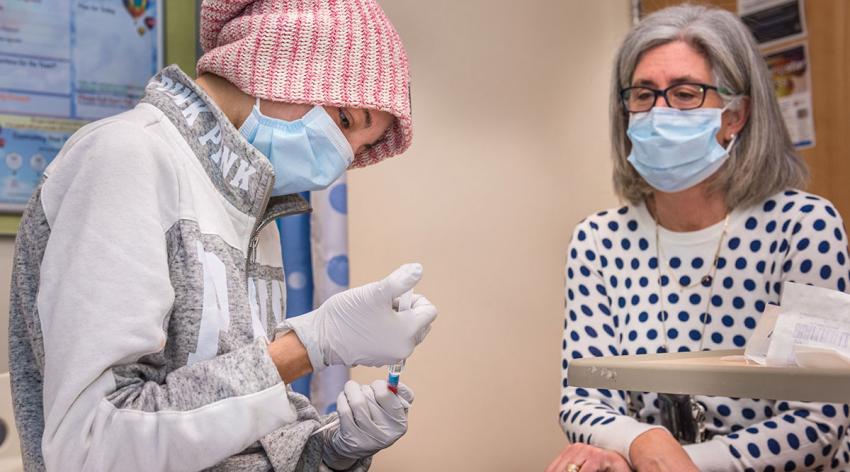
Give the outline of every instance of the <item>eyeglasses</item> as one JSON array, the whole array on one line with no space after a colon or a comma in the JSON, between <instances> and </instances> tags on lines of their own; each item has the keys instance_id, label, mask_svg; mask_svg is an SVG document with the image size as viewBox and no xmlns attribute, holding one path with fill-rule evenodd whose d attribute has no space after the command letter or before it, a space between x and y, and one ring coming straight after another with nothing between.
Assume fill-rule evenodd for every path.
<instances>
[{"instance_id":1,"label":"eyeglasses","mask_svg":"<svg viewBox=\"0 0 850 472\"><path fill-rule=\"evenodd\" d=\"M662 90L641 86L624 88L619 92L622 102L627 111L633 113L646 112L653 108L659 96L663 97L667 106L681 110L695 109L702 106L709 90L714 90L719 93L733 95L726 90L706 84L692 83L679 83Z\"/></svg>"}]
</instances>

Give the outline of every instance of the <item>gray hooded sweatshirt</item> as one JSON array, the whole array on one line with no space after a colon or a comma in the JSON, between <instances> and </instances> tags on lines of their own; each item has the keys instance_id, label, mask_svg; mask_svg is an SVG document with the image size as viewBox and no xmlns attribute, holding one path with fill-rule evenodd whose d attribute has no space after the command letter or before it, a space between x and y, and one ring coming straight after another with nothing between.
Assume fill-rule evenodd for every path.
<instances>
[{"instance_id":1,"label":"gray hooded sweatshirt","mask_svg":"<svg viewBox=\"0 0 850 472\"><path fill-rule=\"evenodd\" d=\"M123 471L183 471L207 469L219 471L323 471L321 438L309 435L324 422L306 398L291 391L282 381L268 354L267 343L285 317L285 289L278 230L272 222L276 216L309 211L307 203L298 198L269 198L275 175L268 159L245 141L205 92L174 65L152 79L140 104L128 112L89 124L72 136L44 174L45 178L27 206L17 238L11 291L10 350L13 402L26 470ZM350 470L367 470L369 459L357 462Z\"/></svg>"}]
</instances>

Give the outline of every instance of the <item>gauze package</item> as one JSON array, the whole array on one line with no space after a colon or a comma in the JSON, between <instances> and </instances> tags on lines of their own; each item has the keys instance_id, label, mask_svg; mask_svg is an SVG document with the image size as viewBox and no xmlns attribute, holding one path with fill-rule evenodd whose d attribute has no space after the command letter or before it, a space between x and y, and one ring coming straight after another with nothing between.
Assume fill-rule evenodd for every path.
<instances>
[{"instance_id":1,"label":"gauze package","mask_svg":"<svg viewBox=\"0 0 850 472\"><path fill-rule=\"evenodd\" d=\"M790 366L799 365L803 367L850 369L850 295L836 291L797 283L784 283L780 306L768 305L747 345L745 352L746 358L763 365L780 366Z\"/></svg>"},{"instance_id":2,"label":"gauze package","mask_svg":"<svg viewBox=\"0 0 850 472\"><path fill-rule=\"evenodd\" d=\"M777 319L780 313L780 308L776 305L768 304L758 322L754 332L747 343L745 351L745 357L749 360L753 361L761 365L767 365L767 356Z\"/></svg>"}]
</instances>

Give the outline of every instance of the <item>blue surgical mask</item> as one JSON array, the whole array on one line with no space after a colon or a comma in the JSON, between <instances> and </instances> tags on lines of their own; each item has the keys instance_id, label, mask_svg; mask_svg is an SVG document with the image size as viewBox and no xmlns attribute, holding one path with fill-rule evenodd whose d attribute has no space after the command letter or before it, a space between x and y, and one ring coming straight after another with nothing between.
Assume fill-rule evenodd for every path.
<instances>
[{"instance_id":1,"label":"blue surgical mask","mask_svg":"<svg viewBox=\"0 0 850 472\"><path fill-rule=\"evenodd\" d=\"M354 158L353 150L342 132L321 105L317 105L298 120L290 121L272 118L264 115L259 111L259 100L239 130L243 137L269 159L275 171L276 177L272 195L277 196L326 188L344 173Z\"/></svg>"},{"instance_id":2,"label":"blue surgical mask","mask_svg":"<svg viewBox=\"0 0 850 472\"><path fill-rule=\"evenodd\" d=\"M701 108L690 110L681 110L665 107L654 107L649 112L637 113L631 116L627 133L632 145L628 160L641 176L655 189L665 192L677 192L693 187L715 173L727 159L734 140L725 148L717 141L716 136L721 127L721 116L725 109L711 108Z\"/></svg>"}]
</instances>

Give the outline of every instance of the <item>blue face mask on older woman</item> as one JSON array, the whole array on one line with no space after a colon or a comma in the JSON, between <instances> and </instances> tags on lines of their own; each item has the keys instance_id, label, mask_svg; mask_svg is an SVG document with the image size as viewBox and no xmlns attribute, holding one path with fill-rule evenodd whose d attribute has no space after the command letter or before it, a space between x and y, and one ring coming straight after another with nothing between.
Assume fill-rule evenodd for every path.
<instances>
[{"instance_id":1,"label":"blue face mask on older woman","mask_svg":"<svg viewBox=\"0 0 850 472\"><path fill-rule=\"evenodd\" d=\"M734 142L734 138L726 148L718 143L716 136L721 127L721 115L726 108L703 108L684 110L666 107L654 107L648 112L632 114L627 131L632 147L628 160L641 176L655 189L665 192L677 192L693 187L713 174L723 165Z\"/></svg>"},{"instance_id":2,"label":"blue face mask on older woman","mask_svg":"<svg viewBox=\"0 0 850 472\"><path fill-rule=\"evenodd\" d=\"M277 196L326 188L344 173L354 158L353 150L342 132L321 105L316 105L299 120L289 121L268 117L260 112L258 100L251 113L239 129L244 138L269 159L275 171L276 176L272 195Z\"/></svg>"}]
</instances>

